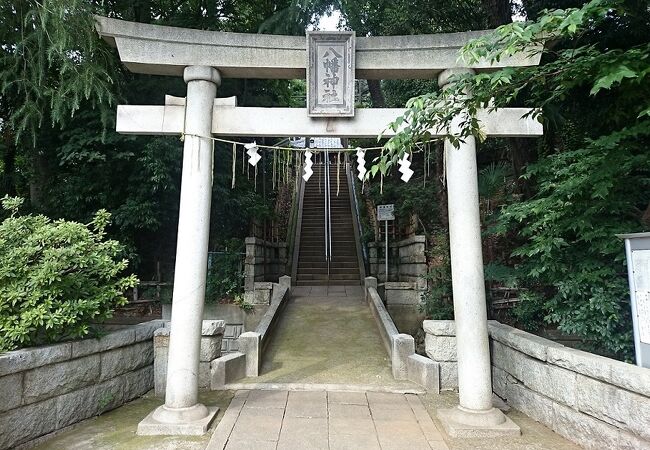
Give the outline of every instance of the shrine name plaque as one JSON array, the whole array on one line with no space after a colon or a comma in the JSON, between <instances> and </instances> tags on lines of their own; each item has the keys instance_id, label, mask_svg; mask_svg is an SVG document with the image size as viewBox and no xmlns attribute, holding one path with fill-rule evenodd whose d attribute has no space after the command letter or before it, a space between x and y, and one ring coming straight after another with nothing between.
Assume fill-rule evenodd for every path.
<instances>
[{"instance_id":1,"label":"shrine name plaque","mask_svg":"<svg viewBox=\"0 0 650 450\"><path fill-rule=\"evenodd\" d=\"M312 31L307 33L307 51L308 55L307 74L307 103L308 115L312 117L354 117L355 49L355 32L351 31L341 32L326 32Z\"/></svg>"}]
</instances>

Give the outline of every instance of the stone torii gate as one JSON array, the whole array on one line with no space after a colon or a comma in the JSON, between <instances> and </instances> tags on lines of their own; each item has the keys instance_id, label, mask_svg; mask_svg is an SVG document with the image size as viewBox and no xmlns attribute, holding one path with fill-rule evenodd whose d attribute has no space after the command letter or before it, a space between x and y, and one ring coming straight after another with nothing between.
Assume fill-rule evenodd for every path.
<instances>
[{"instance_id":1,"label":"stone torii gate","mask_svg":"<svg viewBox=\"0 0 650 450\"><path fill-rule=\"evenodd\" d=\"M376 137L387 124L403 113L402 109L361 109L349 118L314 118L304 108L271 108L237 107L234 99L215 98L222 77L292 79L305 78L308 67L307 45L304 37L214 32L151 25L97 17L97 31L110 44L117 47L122 62L132 72L161 75L182 76L187 84L187 98L166 97L164 106L117 106L117 131L121 133L167 135L187 135L184 144L177 248L165 404L154 411L139 424L138 434L200 434L206 431L217 410L198 403L198 364L205 289L213 165L213 142L209 136L282 136ZM438 416L451 436L482 436L519 433L519 428L492 405L491 371L481 245L477 177L476 145L473 137L468 137L457 149L445 141L453 296L456 321L459 391L459 406L450 410L438 410ZM540 56L515 55L493 64L482 62L468 66L458 62L458 50L470 40L490 31L449 34L356 38L356 59L355 76L360 79L437 78L441 86L446 85L451 74L467 71L493 70L500 67L538 65ZM508 108L490 112L479 110L478 117L487 136L521 137L542 135L542 125L530 118L521 118L529 109ZM452 131L457 131L460 117L451 122Z\"/></svg>"}]
</instances>

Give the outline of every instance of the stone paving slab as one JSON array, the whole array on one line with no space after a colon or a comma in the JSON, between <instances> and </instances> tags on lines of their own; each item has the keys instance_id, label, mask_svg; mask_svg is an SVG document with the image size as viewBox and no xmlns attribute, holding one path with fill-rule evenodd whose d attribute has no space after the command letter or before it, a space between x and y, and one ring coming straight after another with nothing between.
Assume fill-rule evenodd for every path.
<instances>
[{"instance_id":1,"label":"stone paving slab","mask_svg":"<svg viewBox=\"0 0 650 450\"><path fill-rule=\"evenodd\" d=\"M328 444L330 450L383 450L390 448L412 450L423 447L422 435L431 450L580 450L577 446L515 409L510 409L506 414L521 427L522 436L493 439L471 439L451 438L444 433L436 415L437 409L453 407L459 401L456 393L444 392L440 395L428 394L424 395L398 394L378 396L374 393L326 391L271 393L242 390L235 393L224 391L200 392L200 400L205 404L221 407L216 426L203 436L137 436L135 432L138 422L162 402L152 395L131 402L117 409L80 423L47 440L34 444L38 450L58 450L62 449L81 450L120 450L124 449L151 450L224 450L248 450L325 448L324 443ZM261 417L268 424L281 416L279 430L269 436L252 435L247 433L236 440L231 437L235 426L246 421L252 427L258 425L250 418ZM406 400L414 419L395 421L377 418L373 412L381 403L387 412L390 406L401 405L389 411L405 412L404 403L401 397ZM331 413L337 406L366 407L363 417L332 418ZM406 430L417 431L411 435L399 436ZM247 407L248 396L253 394L253 402ZM420 431L412 425L414 420L418 423ZM302 436L294 436L299 428ZM323 421L327 424L325 436Z\"/></svg>"},{"instance_id":2,"label":"stone paving slab","mask_svg":"<svg viewBox=\"0 0 650 450\"><path fill-rule=\"evenodd\" d=\"M359 297L363 295L363 287L359 285L360 286L297 286L292 288L292 296L295 297L321 296L342 297Z\"/></svg>"},{"instance_id":3,"label":"stone paving slab","mask_svg":"<svg viewBox=\"0 0 650 450\"><path fill-rule=\"evenodd\" d=\"M252 391L247 395L239 391L235 396L232 407L226 412L219 427L215 430L207 450L234 450L251 448L285 450L343 450L348 449L361 450L365 449L380 450L443 450L448 449L439 430L434 424L417 396L408 397L404 394L374 392L284 391ZM234 415L238 416L234 424L231 419Z\"/></svg>"}]
</instances>

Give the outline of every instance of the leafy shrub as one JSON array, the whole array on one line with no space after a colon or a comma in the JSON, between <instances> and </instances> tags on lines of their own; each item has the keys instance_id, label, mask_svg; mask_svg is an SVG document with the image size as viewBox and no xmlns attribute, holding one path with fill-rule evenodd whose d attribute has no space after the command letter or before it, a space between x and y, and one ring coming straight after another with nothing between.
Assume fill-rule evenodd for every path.
<instances>
[{"instance_id":1,"label":"leafy shrub","mask_svg":"<svg viewBox=\"0 0 650 450\"><path fill-rule=\"evenodd\" d=\"M239 294L243 293L243 280L244 276L243 269L243 259L240 252L235 251L233 252L215 252L210 254L208 271L207 275L206 298L206 302L217 303L227 298L235 297Z\"/></svg>"},{"instance_id":2,"label":"leafy shrub","mask_svg":"<svg viewBox=\"0 0 650 450\"><path fill-rule=\"evenodd\" d=\"M430 263L427 272L423 277L427 282L427 289L422 293L421 302L421 309L425 314L427 319L440 320L454 319L454 312L453 307L449 245L446 231L442 230L436 230L432 236L430 242L429 259Z\"/></svg>"},{"instance_id":3,"label":"leafy shrub","mask_svg":"<svg viewBox=\"0 0 650 450\"><path fill-rule=\"evenodd\" d=\"M0 351L82 337L90 333L92 324L112 316L112 309L127 302L122 293L128 288L136 286L137 280L134 275L121 276L128 263L127 259L119 259L123 249L119 242L105 238L105 229L110 219L110 214L104 210L100 210L89 225L62 220L52 220L42 215L17 215L23 199L4 197L1 206L11 214L0 225Z\"/></svg>"}]
</instances>

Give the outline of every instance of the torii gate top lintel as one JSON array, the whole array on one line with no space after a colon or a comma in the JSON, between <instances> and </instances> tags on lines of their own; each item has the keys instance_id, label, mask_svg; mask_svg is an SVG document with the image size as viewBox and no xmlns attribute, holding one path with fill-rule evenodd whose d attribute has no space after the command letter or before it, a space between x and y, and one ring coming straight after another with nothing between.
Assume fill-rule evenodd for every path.
<instances>
[{"instance_id":1,"label":"torii gate top lintel","mask_svg":"<svg viewBox=\"0 0 650 450\"><path fill-rule=\"evenodd\" d=\"M117 47L122 61L131 72L161 75L182 76L184 68L188 66L211 66L218 69L223 78L305 79L307 62L306 42L304 36L296 36L219 32L146 24L96 16L98 33L111 45ZM434 78L445 69L460 67L468 67L478 71L517 66L533 66L539 64L540 53L532 56L521 54L512 56L491 64L486 61L468 65L458 61L459 49L472 39L483 36L492 30L427 35L356 37L356 79L421 79Z\"/></svg>"}]
</instances>

